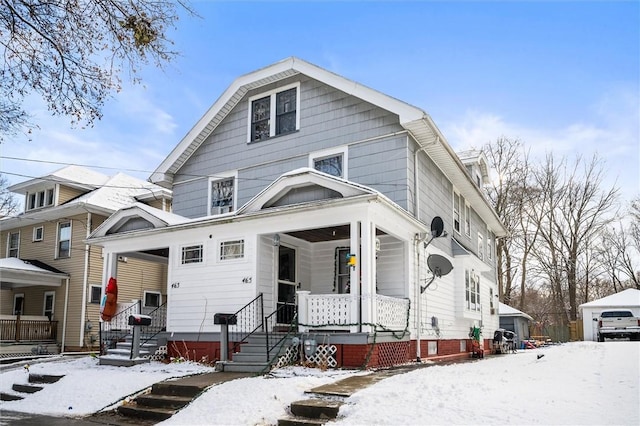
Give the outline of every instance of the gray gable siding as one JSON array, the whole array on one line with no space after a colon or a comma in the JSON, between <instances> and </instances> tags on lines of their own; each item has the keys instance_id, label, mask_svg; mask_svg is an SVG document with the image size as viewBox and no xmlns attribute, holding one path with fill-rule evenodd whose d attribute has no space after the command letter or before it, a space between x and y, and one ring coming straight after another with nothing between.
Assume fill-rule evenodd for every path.
<instances>
[{"instance_id":1,"label":"gray gable siding","mask_svg":"<svg viewBox=\"0 0 640 426\"><path fill-rule=\"evenodd\" d=\"M299 75L250 92L245 96L183 166L174 177L174 212L187 217L199 217L207 214L208 181L210 176L233 170L238 172L237 206L244 204L282 173L301 167L308 167L308 153L348 144L349 179L369 185L381 191L403 207L407 206L406 174L407 168L406 135L365 142L370 139L403 132L396 115L305 76ZM300 129L296 132L253 143L247 143L249 97L300 81Z\"/></svg>"}]
</instances>

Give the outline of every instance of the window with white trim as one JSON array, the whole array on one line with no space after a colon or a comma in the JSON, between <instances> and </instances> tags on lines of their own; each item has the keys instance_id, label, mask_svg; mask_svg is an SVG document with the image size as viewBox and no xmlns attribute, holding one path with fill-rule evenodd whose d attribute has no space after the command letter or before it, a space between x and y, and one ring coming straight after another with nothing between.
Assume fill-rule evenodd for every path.
<instances>
[{"instance_id":1,"label":"window with white trim","mask_svg":"<svg viewBox=\"0 0 640 426\"><path fill-rule=\"evenodd\" d=\"M235 210L235 175L221 179L210 179L209 187L210 187L209 195L210 203L210 214L213 215L227 213Z\"/></svg>"},{"instance_id":2,"label":"window with white trim","mask_svg":"<svg viewBox=\"0 0 640 426\"><path fill-rule=\"evenodd\" d=\"M203 245L192 245L190 246L186 246L182 247L182 251L181 264L203 263Z\"/></svg>"},{"instance_id":3,"label":"window with white trim","mask_svg":"<svg viewBox=\"0 0 640 426\"><path fill-rule=\"evenodd\" d=\"M147 307L156 308L162 305L162 297L160 292L154 291L144 291L144 307Z\"/></svg>"},{"instance_id":4,"label":"window with white trim","mask_svg":"<svg viewBox=\"0 0 640 426\"><path fill-rule=\"evenodd\" d=\"M299 129L299 83L295 83L270 92L251 97L249 101L249 142L255 142L267 139L274 136L290 133Z\"/></svg>"},{"instance_id":5,"label":"window with white trim","mask_svg":"<svg viewBox=\"0 0 640 426\"><path fill-rule=\"evenodd\" d=\"M493 233L487 227L487 237L486 235L487 241L487 252L486 250L488 260L492 260L493 256Z\"/></svg>"},{"instance_id":6,"label":"window with white trim","mask_svg":"<svg viewBox=\"0 0 640 426\"><path fill-rule=\"evenodd\" d=\"M57 258L66 258L70 257L71 249L71 222L61 222L58 224L57 243Z\"/></svg>"},{"instance_id":7,"label":"window with white trim","mask_svg":"<svg viewBox=\"0 0 640 426\"><path fill-rule=\"evenodd\" d=\"M458 193L454 192L453 197L453 211L454 229L457 233L461 233L460 214L460 196Z\"/></svg>"},{"instance_id":8,"label":"window with white trim","mask_svg":"<svg viewBox=\"0 0 640 426\"><path fill-rule=\"evenodd\" d=\"M100 304L101 302L101 297L102 289L101 285L91 285L90 288L90 295L89 299L91 304Z\"/></svg>"},{"instance_id":9,"label":"window with white trim","mask_svg":"<svg viewBox=\"0 0 640 426\"><path fill-rule=\"evenodd\" d=\"M224 260L239 259L244 258L244 239L234 240L224 241L220 242L220 260Z\"/></svg>"},{"instance_id":10,"label":"window with white trim","mask_svg":"<svg viewBox=\"0 0 640 426\"><path fill-rule=\"evenodd\" d=\"M43 226L33 227L33 242L38 242L43 240L44 232L44 228Z\"/></svg>"},{"instance_id":11,"label":"window with white trim","mask_svg":"<svg viewBox=\"0 0 640 426\"><path fill-rule=\"evenodd\" d=\"M484 260L484 239L482 233L478 232L478 252L477 254L479 259Z\"/></svg>"},{"instance_id":12,"label":"window with white trim","mask_svg":"<svg viewBox=\"0 0 640 426\"><path fill-rule=\"evenodd\" d=\"M23 315L24 313L25 297L24 293L19 293L14 295L13 314L14 315Z\"/></svg>"},{"instance_id":13,"label":"window with white trim","mask_svg":"<svg viewBox=\"0 0 640 426\"><path fill-rule=\"evenodd\" d=\"M48 317L50 321L53 317L55 304L55 291L45 291L44 294L43 315Z\"/></svg>"},{"instance_id":14,"label":"window with white trim","mask_svg":"<svg viewBox=\"0 0 640 426\"><path fill-rule=\"evenodd\" d=\"M473 270L465 269L465 302L467 310L476 311L480 311L481 307L480 300L480 278Z\"/></svg>"},{"instance_id":15,"label":"window with white trim","mask_svg":"<svg viewBox=\"0 0 640 426\"><path fill-rule=\"evenodd\" d=\"M7 248L7 257L11 257L18 258L19 255L20 232L8 233Z\"/></svg>"},{"instance_id":16,"label":"window with white trim","mask_svg":"<svg viewBox=\"0 0 640 426\"><path fill-rule=\"evenodd\" d=\"M342 148L319 151L310 153L309 156L309 167L328 174L346 179L347 177L347 147L342 147Z\"/></svg>"},{"instance_id":17,"label":"window with white trim","mask_svg":"<svg viewBox=\"0 0 640 426\"><path fill-rule=\"evenodd\" d=\"M50 206L54 204L54 188L50 188L45 190L34 192L29 193L26 195L27 201L26 206L26 210L30 210L40 208L47 206Z\"/></svg>"}]
</instances>

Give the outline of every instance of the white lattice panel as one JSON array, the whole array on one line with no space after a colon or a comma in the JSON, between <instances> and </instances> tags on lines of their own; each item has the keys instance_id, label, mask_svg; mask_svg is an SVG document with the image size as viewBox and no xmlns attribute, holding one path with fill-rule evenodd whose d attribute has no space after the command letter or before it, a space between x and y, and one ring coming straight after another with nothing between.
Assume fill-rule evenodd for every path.
<instances>
[{"instance_id":1,"label":"white lattice panel","mask_svg":"<svg viewBox=\"0 0 640 426\"><path fill-rule=\"evenodd\" d=\"M337 362L335 356L337 349L335 345L319 345L316 351L313 356L307 357L305 354L305 359L307 363L312 363L318 366L323 367L333 368L337 367Z\"/></svg>"},{"instance_id":2,"label":"white lattice panel","mask_svg":"<svg viewBox=\"0 0 640 426\"><path fill-rule=\"evenodd\" d=\"M288 347L286 351L283 355L279 357L277 363L275 364L275 368L280 368L289 365L296 364L299 359L299 345L294 345L289 347Z\"/></svg>"},{"instance_id":3,"label":"white lattice panel","mask_svg":"<svg viewBox=\"0 0 640 426\"><path fill-rule=\"evenodd\" d=\"M376 301L377 323L391 330L404 330L407 324L407 318L409 307L409 300L380 295L376 295Z\"/></svg>"}]
</instances>

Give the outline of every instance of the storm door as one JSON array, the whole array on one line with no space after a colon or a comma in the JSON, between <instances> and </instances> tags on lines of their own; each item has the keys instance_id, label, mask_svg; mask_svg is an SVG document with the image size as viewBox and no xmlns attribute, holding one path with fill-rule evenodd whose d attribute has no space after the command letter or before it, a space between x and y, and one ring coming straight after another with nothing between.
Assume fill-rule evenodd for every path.
<instances>
[{"instance_id":1,"label":"storm door","mask_svg":"<svg viewBox=\"0 0 640 426\"><path fill-rule=\"evenodd\" d=\"M282 245L279 246L278 267L278 284L277 307L278 311L277 316L277 324L290 324L294 317L295 313L295 301L297 284L296 279L296 249Z\"/></svg>"}]
</instances>

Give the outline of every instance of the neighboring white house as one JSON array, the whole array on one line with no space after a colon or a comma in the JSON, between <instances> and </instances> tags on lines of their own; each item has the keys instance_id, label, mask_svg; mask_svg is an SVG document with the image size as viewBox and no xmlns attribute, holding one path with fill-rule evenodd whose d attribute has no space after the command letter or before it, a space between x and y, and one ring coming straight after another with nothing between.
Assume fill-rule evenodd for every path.
<instances>
[{"instance_id":1,"label":"neighboring white house","mask_svg":"<svg viewBox=\"0 0 640 426\"><path fill-rule=\"evenodd\" d=\"M610 309L627 309L632 311L636 317L640 317L640 290L631 288L609 296L579 305L582 314L584 335L584 341L597 341L597 319L602 311Z\"/></svg>"},{"instance_id":2,"label":"neighboring white house","mask_svg":"<svg viewBox=\"0 0 640 426\"><path fill-rule=\"evenodd\" d=\"M116 213L91 234L89 243L103 247L105 262L103 282L118 275L118 256L159 260L168 264L167 301L167 327L170 351L185 348L199 357L219 358L220 325L213 322L214 314L256 309L251 325L281 330L293 321L301 335L313 335L336 346L335 360L341 366L390 365L432 355L467 355L470 329L481 328L486 348L498 326L495 240L507 233L481 188L486 181L486 164L480 152L459 159L428 115L422 110L294 57L237 78L153 173L151 181L173 189L173 216L137 206ZM433 279L434 259L452 264L452 273ZM434 217L446 230L439 238L431 239Z\"/></svg>"}]
</instances>

